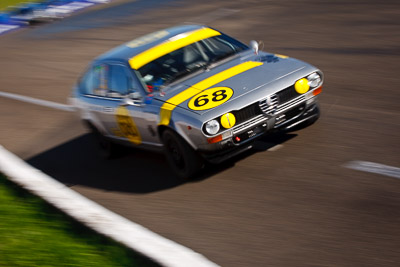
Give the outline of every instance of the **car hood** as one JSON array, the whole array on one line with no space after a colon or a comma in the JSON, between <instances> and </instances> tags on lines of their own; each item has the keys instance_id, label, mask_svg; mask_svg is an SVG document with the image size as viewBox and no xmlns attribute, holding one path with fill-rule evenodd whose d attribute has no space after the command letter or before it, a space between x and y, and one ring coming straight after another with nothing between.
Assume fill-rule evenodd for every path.
<instances>
[{"instance_id":1,"label":"car hood","mask_svg":"<svg viewBox=\"0 0 400 267\"><path fill-rule=\"evenodd\" d=\"M179 84L165 89L164 94L154 96L159 100L166 102L201 115L218 113L226 110L239 109L251 103L264 98L267 96L294 84L295 81L318 69L306 63L296 59L277 56L272 54L265 53L261 53L257 56L252 53L248 53L243 56L234 59L212 68L183 81ZM181 97L179 102L174 101L189 90L195 93L200 93L204 90L199 83L230 68L249 61L258 62L257 66L232 76L213 85L207 88L226 87L233 89L233 95L227 101L222 104L212 108L204 110L194 110L189 107L189 103L191 99L198 96L191 94L189 96Z\"/></svg>"}]
</instances>

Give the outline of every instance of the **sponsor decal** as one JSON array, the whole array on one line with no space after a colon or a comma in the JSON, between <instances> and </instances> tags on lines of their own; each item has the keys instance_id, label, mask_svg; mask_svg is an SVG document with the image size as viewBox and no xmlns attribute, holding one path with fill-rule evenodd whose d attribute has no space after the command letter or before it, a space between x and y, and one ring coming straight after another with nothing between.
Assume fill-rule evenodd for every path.
<instances>
[{"instance_id":1,"label":"sponsor decal","mask_svg":"<svg viewBox=\"0 0 400 267\"><path fill-rule=\"evenodd\" d=\"M129 141L137 145L141 144L142 139L139 131L134 121L130 115L129 111L126 107L122 106L121 106L116 109L116 119L119 129L114 131L114 134L118 136L127 138Z\"/></svg>"},{"instance_id":2,"label":"sponsor decal","mask_svg":"<svg viewBox=\"0 0 400 267\"><path fill-rule=\"evenodd\" d=\"M230 99L234 93L232 89L227 87L218 87L209 89L203 91L191 99L188 104L188 107L193 110L205 110L213 108L218 106L224 103Z\"/></svg>"}]
</instances>

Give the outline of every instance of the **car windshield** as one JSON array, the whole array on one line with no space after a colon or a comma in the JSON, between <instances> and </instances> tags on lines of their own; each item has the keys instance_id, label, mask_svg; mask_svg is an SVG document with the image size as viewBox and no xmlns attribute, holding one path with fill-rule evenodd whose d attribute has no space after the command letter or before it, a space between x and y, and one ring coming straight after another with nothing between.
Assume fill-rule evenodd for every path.
<instances>
[{"instance_id":1,"label":"car windshield","mask_svg":"<svg viewBox=\"0 0 400 267\"><path fill-rule=\"evenodd\" d=\"M146 86L149 93L156 90L188 75L205 69L217 62L235 55L244 50L249 49L247 46L225 35L219 35L199 41L179 49L165 55L150 62L138 69L142 80Z\"/></svg>"}]
</instances>

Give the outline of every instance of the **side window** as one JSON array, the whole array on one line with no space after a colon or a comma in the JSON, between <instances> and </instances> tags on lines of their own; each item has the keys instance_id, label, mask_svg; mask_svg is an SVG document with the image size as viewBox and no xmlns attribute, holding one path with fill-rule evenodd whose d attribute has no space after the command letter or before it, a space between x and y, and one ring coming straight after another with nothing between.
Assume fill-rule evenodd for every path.
<instances>
[{"instance_id":1,"label":"side window","mask_svg":"<svg viewBox=\"0 0 400 267\"><path fill-rule=\"evenodd\" d=\"M93 92L94 85L93 80L93 71L91 67L84 75L81 79L79 83L80 92L83 94L92 94Z\"/></svg>"},{"instance_id":2,"label":"side window","mask_svg":"<svg viewBox=\"0 0 400 267\"><path fill-rule=\"evenodd\" d=\"M92 67L89 69L81 79L79 84L80 90L82 94L97 95L104 96L106 95L107 87L107 66L105 65L97 65L99 66Z\"/></svg>"},{"instance_id":3,"label":"side window","mask_svg":"<svg viewBox=\"0 0 400 267\"><path fill-rule=\"evenodd\" d=\"M132 80L131 76L123 65L110 65L110 72L109 93L117 93L122 96L122 95L126 95L128 93L132 86Z\"/></svg>"},{"instance_id":4,"label":"side window","mask_svg":"<svg viewBox=\"0 0 400 267\"><path fill-rule=\"evenodd\" d=\"M83 76L79 82L79 87L82 94L119 98L130 93L135 92L140 92L140 89L142 86L136 77L134 77L134 74L129 71L129 69L122 65L114 65L102 64L93 67L88 70Z\"/></svg>"},{"instance_id":5,"label":"side window","mask_svg":"<svg viewBox=\"0 0 400 267\"><path fill-rule=\"evenodd\" d=\"M108 86L109 66L105 64L100 64L102 65L95 66L93 69L93 92L91 92L95 95L102 96L106 96L106 95L108 88Z\"/></svg>"}]
</instances>

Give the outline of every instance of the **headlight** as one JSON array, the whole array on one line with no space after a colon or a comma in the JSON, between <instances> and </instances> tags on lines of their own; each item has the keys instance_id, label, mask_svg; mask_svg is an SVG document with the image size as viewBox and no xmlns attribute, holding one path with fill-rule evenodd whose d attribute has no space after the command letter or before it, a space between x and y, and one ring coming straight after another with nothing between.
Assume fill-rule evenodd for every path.
<instances>
[{"instance_id":1,"label":"headlight","mask_svg":"<svg viewBox=\"0 0 400 267\"><path fill-rule=\"evenodd\" d=\"M208 121L205 126L205 129L208 134L212 135L216 134L219 130L220 129L220 125L217 120L210 120L212 121Z\"/></svg>"},{"instance_id":2,"label":"headlight","mask_svg":"<svg viewBox=\"0 0 400 267\"><path fill-rule=\"evenodd\" d=\"M297 93L302 94L306 93L309 89L310 88L309 81L305 78L303 78L297 81L296 82L294 86Z\"/></svg>"},{"instance_id":3,"label":"headlight","mask_svg":"<svg viewBox=\"0 0 400 267\"><path fill-rule=\"evenodd\" d=\"M222 115L220 120L221 122L221 124L224 128L228 129L232 128L235 124L236 123L236 119L234 115L231 113L227 113L223 115Z\"/></svg>"},{"instance_id":4,"label":"headlight","mask_svg":"<svg viewBox=\"0 0 400 267\"><path fill-rule=\"evenodd\" d=\"M313 73L307 77L308 83L312 89L313 88L318 87L321 83L322 81L321 76L317 73Z\"/></svg>"}]
</instances>

